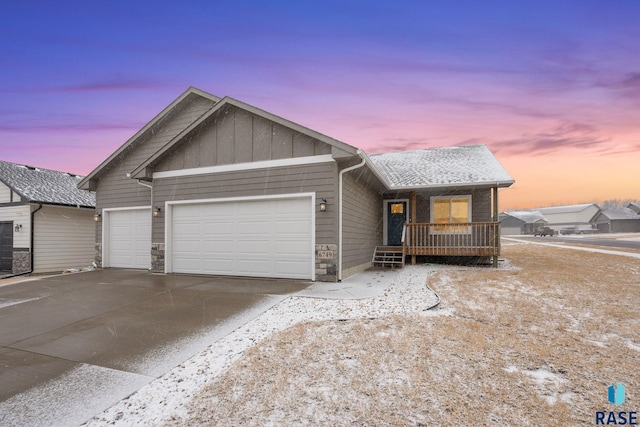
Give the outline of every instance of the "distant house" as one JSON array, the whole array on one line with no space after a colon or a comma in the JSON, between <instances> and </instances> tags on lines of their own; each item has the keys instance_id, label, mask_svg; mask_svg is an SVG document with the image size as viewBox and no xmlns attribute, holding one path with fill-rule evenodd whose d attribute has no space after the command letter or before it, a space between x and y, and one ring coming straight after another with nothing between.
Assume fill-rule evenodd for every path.
<instances>
[{"instance_id":1,"label":"distant house","mask_svg":"<svg viewBox=\"0 0 640 427\"><path fill-rule=\"evenodd\" d=\"M507 211L500 214L501 234L504 235L514 235L533 234L537 228L541 227L546 225L548 221L540 211L534 210L523 210L521 211Z\"/></svg>"},{"instance_id":2,"label":"distant house","mask_svg":"<svg viewBox=\"0 0 640 427\"><path fill-rule=\"evenodd\" d=\"M233 98L222 98L190 87L79 183L79 188L97 191L96 262L103 267L144 268L160 273L185 273L283 278L325 281L340 280L365 269L380 260L394 259L402 264L406 258L430 255L492 257L497 261L499 249L497 191L514 182L486 146L453 147L367 156L362 150Z\"/></svg>"},{"instance_id":3,"label":"distant house","mask_svg":"<svg viewBox=\"0 0 640 427\"><path fill-rule=\"evenodd\" d=\"M596 217L594 221L596 224L600 232L610 233L629 232L640 232L640 216L635 211L628 207L619 207L615 208L603 209Z\"/></svg>"},{"instance_id":4,"label":"distant house","mask_svg":"<svg viewBox=\"0 0 640 427\"><path fill-rule=\"evenodd\" d=\"M76 187L83 177L67 173L2 161L0 162L0 275L19 274L33 271L37 273L61 271L73 267L84 267L92 264L94 256L95 224L93 220L95 201L95 193L80 190Z\"/></svg>"},{"instance_id":5,"label":"distant house","mask_svg":"<svg viewBox=\"0 0 640 427\"><path fill-rule=\"evenodd\" d=\"M631 202L633 203L629 203L626 207L630 209L637 214L640 215L640 203L639 203Z\"/></svg>"},{"instance_id":6,"label":"distant house","mask_svg":"<svg viewBox=\"0 0 640 427\"><path fill-rule=\"evenodd\" d=\"M547 220L547 225L557 231L568 228L591 228L595 221L596 216L600 213L599 205L591 203L592 204L585 204L561 206L557 206L537 209Z\"/></svg>"}]
</instances>

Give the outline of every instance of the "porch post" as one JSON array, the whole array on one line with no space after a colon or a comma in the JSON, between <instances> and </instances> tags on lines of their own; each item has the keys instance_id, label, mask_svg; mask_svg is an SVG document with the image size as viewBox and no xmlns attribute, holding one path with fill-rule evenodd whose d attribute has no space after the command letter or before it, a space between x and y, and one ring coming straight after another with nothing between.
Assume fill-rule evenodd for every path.
<instances>
[{"instance_id":1,"label":"porch post","mask_svg":"<svg viewBox=\"0 0 640 427\"><path fill-rule=\"evenodd\" d=\"M498 187L496 186L493 190L493 220L495 224L499 221L498 204ZM497 226L495 230L494 237L494 248L498 248L498 252L499 254L500 239L499 226ZM493 267L496 268L498 267L498 256L497 254L493 256Z\"/></svg>"},{"instance_id":2,"label":"porch post","mask_svg":"<svg viewBox=\"0 0 640 427\"><path fill-rule=\"evenodd\" d=\"M411 215L410 222L412 223L416 223L417 221L417 195L416 191L412 191L411 196ZM416 255L412 255L411 257L411 261L412 265L416 265Z\"/></svg>"}]
</instances>

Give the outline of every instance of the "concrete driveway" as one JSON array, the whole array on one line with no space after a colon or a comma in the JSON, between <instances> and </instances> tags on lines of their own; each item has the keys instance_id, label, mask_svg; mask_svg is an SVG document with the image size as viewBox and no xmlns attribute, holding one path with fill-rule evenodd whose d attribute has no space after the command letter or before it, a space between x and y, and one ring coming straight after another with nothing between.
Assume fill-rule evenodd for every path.
<instances>
[{"instance_id":1,"label":"concrete driveway","mask_svg":"<svg viewBox=\"0 0 640 427\"><path fill-rule=\"evenodd\" d=\"M90 272L50 277L0 286L0 426L10 421L31 425L80 424L202 350L217 340L284 299L289 294L305 288L310 284L297 281L229 278L179 275L154 275L146 271L107 269Z\"/></svg>"}]
</instances>

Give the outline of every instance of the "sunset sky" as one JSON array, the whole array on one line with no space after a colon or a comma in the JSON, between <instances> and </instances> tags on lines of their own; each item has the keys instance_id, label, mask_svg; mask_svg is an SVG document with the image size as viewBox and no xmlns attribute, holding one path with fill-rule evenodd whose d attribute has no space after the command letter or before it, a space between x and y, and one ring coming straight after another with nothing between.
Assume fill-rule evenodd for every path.
<instances>
[{"instance_id":1,"label":"sunset sky","mask_svg":"<svg viewBox=\"0 0 640 427\"><path fill-rule=\"evenodd\" d=\"M513 1L264 1L222 0L173 2L129 1L25 1L3 2L0 24L0 159L86 175L190 85L220 96L231 96L373 153L482 143L489 146L517 183L501 193L501 210L617 198L640 198L640 0Z\"/></svg>"}]
</instances>

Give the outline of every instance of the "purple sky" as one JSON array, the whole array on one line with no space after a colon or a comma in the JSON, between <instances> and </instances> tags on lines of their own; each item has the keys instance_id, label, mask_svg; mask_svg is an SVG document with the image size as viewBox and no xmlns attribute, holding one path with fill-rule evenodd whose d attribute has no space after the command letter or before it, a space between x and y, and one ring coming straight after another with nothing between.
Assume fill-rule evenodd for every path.
<instances>
[{"instance_id":1,"label":"purple sky","mask_svg":"<svg viewBox=\"0 0 640 427\"><path fill-rule=\"evenodd\" d=\"M614 198L640 198L640 2L636 0L600 1L403 1L387 2L343 1L305 2L193 1L175 5L143 1L23 1L4 4L0 18L0 159L83 174L87 174L190 85L220 96L231 96L366 150L370 153L478 143L487 143L518 183L503 194L502 208Z\"/></svg>"}]
</instances>

